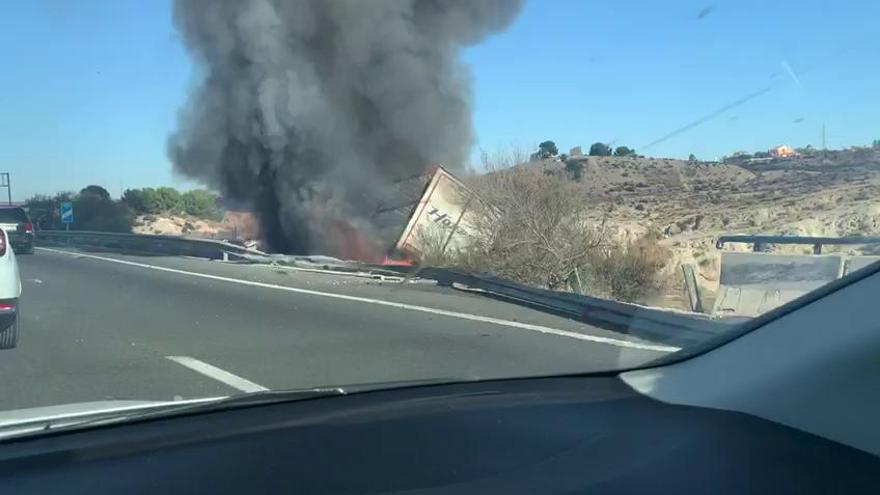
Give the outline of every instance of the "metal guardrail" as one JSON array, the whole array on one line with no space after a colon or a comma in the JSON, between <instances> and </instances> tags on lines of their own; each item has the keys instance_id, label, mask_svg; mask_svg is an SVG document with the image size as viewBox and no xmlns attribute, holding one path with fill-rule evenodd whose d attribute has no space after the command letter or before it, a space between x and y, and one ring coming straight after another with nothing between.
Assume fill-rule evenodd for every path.
<instances>
[{"instance_id":1,"label":"metal guardrail","mask_svg":"<svg viewBox=\"0 0 880 495\"><path fill-rule=\"evenodd\" d=\"M436 280L441 284L450 285L457 283L479 290L490 296L563 316L589 324L655 342L660 342L680 346L686 346L701 342L730 329L732 325L746 321L740 318L719 319L704 315L653 308L581 295L534 288L486 275L474 275L447 269L424 268L418 271L418 276Z\"/></svg>"},{"instance_id":2,"label":"metal guardrail","mask_svg":"<svg viewBox=\"0 0 880 495\"><path fill-rule=\"evenodd\" d=\"M103 248L144 254L178 256L190 256L214 259L228 259L229 255L254 256L267 256L260 251L251 249L224 241L188 237L115 233L84 231L65 231L43 230L36 232L35 239L38 245L72 246L90 248Z\"/></svg>"},{"instance_id":3,"label":"metal guardrail","mask_svg":"<svg viewBox=\"0 0 880 495\"><path fill-rule=\"evenodd\" d=\"M838 237L822 237L788 236L746 235L724 235L719 237L716 243L716 249L723 249L724 244L729 243L753 243L753 252L761 252L765 251L768 244L789 244L812 245L814 254L821 254L822 245L848 245L871 244L880 244L880 237L866 237L860 236Z\"/></svg>"}]
</instances>

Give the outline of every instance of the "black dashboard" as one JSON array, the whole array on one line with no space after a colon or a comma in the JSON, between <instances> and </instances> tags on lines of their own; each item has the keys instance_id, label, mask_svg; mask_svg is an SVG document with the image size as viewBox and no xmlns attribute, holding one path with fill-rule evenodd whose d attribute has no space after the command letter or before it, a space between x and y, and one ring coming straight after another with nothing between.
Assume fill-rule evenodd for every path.
<instances>
[{"instance_id":1,"label":"black dashboard","mask_svg":"<svg viewBox=\"0 0 880 495\"><path fill-rule=\"evenodd\" d=\"M880 482L880 458L815 436L745 414L665 404L640 396L615 377L569 377L425 386L181 416L14 440L0 444L0 493L384 493L720 493L877 493Z\"/></svg>"}]
</instances>

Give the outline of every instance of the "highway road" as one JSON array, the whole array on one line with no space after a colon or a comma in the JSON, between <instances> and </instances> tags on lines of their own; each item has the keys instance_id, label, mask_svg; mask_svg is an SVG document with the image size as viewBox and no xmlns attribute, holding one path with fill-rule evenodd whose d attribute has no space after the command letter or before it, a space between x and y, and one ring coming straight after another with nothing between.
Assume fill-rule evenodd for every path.
<instances>
[{"instance_id":1,"label":"highway road","mask_svg":"<svg viewBox=\"0 0 880 495\"><path fill-rule=\"evenodd\" d=\"M168 400L221 396L266 389L291 389L427 379L471 380L507 377L582 373L636 365L668 354L672 349L548 314L426 282L396 282L310 272L274 266L224 263L199 259L139 256L40 248L34 256L19 256L23 290L19 348L0 352L0 410L104 400Z\"/></svg>"}]
</instances>

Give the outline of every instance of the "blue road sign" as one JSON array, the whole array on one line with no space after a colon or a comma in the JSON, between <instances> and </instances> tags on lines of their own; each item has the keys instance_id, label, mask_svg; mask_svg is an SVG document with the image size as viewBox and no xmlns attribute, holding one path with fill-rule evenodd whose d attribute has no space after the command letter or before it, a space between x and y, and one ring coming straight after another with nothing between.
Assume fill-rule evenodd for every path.
<instances>
[{"instance_id":1,"label":"blue road sign","mask_svg":"<svg viewBox=\"0 0 880 495\"><path fill-rule=\"evenodd\" d=\"M73 206L71 202L66 202L61 204L61 219L64 224L72 224L74 220L73 211Z\"/></svg>"}]
</instances>

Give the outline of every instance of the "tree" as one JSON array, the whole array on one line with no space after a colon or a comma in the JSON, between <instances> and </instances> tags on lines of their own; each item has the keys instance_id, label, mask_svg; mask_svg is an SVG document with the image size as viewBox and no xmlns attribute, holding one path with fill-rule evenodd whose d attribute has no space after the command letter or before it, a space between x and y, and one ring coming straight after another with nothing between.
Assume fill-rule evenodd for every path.
<instances>
[{"instance_id":1,"label":"tree","mask_svg":"<svg viewBox=\"0 0 880 495\"><path fill-rule=\"evenodd\" d=\"M553 141L548 140L539 144L537 154L540 158L544 159L549 158L558 154L558 149L556 145Z\"/></svg>"},{"instance_id":2,"label":"tree","mask_svg":"<svg viewBox=\"0 0 880 495\"><path fill-rule=\"evenodd\" d=\"M133 218L131 211L123 202L102 197L96 194L82 193L73 199L74 221L70 228L74 230L83 230L109 232L130 232Z\"/></svg>"},{"instance_id":3,"label":"tree","mask_svg":"<svg viewBox=\"0 0 880 495\"><path fill-rule=\"evenodd\" d=\"M104 200L110 200L111 198L110 194L104 187L97 185L88 185L80 191L80 196L93 196L99 199Z\"/></svg>"},{"instance_id":4,"label":"tree","mask_svg":"<svg viewBox=\"0 0 880 495\"><path fill-rule=\"evenodd\" d=\"M634 156L636 151L626 146L618 146L614 151L614 155L617 156Z\"/></svg>"},{"instance_id":5,"label":"tree","mask_svg":"<svg viewBox=\"0 0 880 495\"><path fill-rule=\"evenodd\" d=\"M599 142L595 142L597 143L592 144L589 151L589 156L611 156L612 152L611 147L606 144Z\"/></svg>"},{"instance_id":6,"label":"tree","mask_svg":"<svg viewBox=\"0 0 880 495\"><path fill-rule=\"evenodd\" d=\"M187 192L182 195L182 206L185 213L199 218L212 219L216 219L220 217L220 210L218 207L218 197L212 192L205 190L193 190Z\"/></svg>"},{"instance_id":7,"label":"tree","mask_svg":"<svg viewBox=\"0 0 880 495\"><path fill-rule=\"evenodd\" d=\"M42 195L36 195L26 200L24 205L28 210L31 221L38 225L40 230L47 230L60 229L64 227L61 221L60 212L61 203L73 201L75 194L71 192L61 192L54 196Z\"/></svg>"},{"instance_id":8,"label":"tree","mask_svg":"<svg viewBox=\"0 0 880 495\"><path fill-rule=\"evenodd\" d=\"M160 212L178 213L183 211L183 202L181 193L175 189L170 187L160 187L155 190L156 200L155 208Z\"/></svg>"},{"instance_id":9,"label":"tree","mask_svg":"<svg viewBox=\"0 0 880 495\"><path fill-rule=\"evenodd\" d=\"M169 187L154 188L130 189L125 191L123 195L122 200L132 211L138 214L155 214L168 213L173 214L182 213L184 209L183 197L180 192L173 188Z\"/></svg>"},{"instance_id":10,"label":"tree","mask_svg":"<svg viewBox=\"0 0 880 495\"><path fill-rule=\"evenodd\" d=\"M153 213L155 212L149 211L147 194L147 188L143 189L127 189L123 194L121 199L134 213L141 214Z\"/></svg>"},{"instance_id":11,"label":"tree","mask_svg":"<svg viewBox=\"0 0 880 495\"><path fill-rule=\"evenodd\" d=\"M697 161L697 157L693 154L689 154L688 161L691 162L695 162Z\"/></svg>"},{"instance_id":12,"label":"tree","mask_svg":"<svg viewBox=\"0 0 880 495\"><path fill-rule=\"evenodd\" d=\"M875 149L880 149L880 139L878 139L873 141L872 146Z\"/></svg>"}]
</instances>

